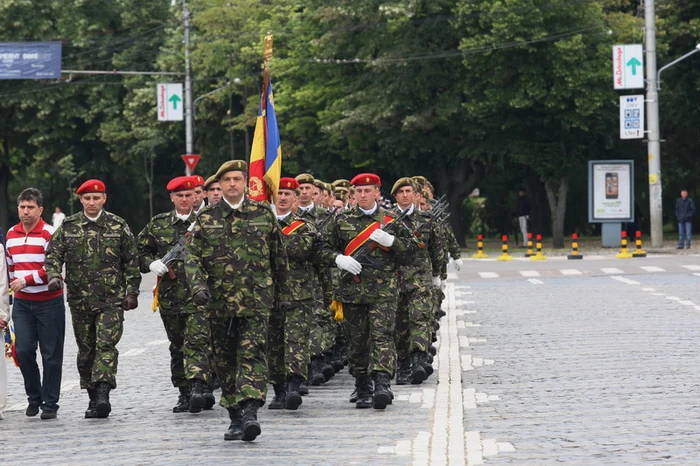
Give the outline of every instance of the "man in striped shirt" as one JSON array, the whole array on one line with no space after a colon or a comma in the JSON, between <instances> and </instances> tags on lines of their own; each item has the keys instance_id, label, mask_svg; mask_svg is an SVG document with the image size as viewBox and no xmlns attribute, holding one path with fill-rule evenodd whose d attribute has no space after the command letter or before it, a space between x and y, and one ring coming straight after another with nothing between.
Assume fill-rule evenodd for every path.
<instances>
[{"instance_id":1,"label":"man in striped shirt","mask_svg":"<svg viewBox=\"0 0 700 466\"><path fill-rule=\"evenodd\" d=\"M62 371L65 325L65 307L62 289L52 292L48 291L48 281L44 267L45 251L54 229L41 218L43 210L43 200L41 192L34 188L26 188L18 197L18 211L20 222L8 231L6 249L10 279L10 287L15 294L13 309L13 319L15 327L17 355L23 377L29 404L26 410L26 416L36 416L41 407L41 419L55 419L58 408ZM36 359L37 343L41 352L43 367L43 384L41 379Z\"/></svg>"}]
</instances>

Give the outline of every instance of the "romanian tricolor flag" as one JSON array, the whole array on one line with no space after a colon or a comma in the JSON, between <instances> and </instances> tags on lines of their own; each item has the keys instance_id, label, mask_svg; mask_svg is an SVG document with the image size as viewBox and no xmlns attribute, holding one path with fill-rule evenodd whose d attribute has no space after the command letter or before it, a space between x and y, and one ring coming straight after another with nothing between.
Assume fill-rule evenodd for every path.
<instances>
[{"instance_id":1,"label":"romanian tricolor flag","mask_svg":"<svg viewBox=\"0 0 700 466\"><path fill-rule=\"evenodd\" d=\"M274 106L274 100L271 80L267 80L267 91L262 95L257 118L249 164L249 196L252 200L273 202L277 194L281 174L282 158L280 138Z\"/></svg>"}]
</instances>

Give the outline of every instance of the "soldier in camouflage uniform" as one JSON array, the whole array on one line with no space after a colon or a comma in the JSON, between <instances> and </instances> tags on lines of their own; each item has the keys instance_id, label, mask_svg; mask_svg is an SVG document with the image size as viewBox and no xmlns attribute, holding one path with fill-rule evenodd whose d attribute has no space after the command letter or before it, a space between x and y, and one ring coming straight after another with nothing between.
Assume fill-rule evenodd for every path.
<instances>
[{"instance_id":1,"label":"soldier in camouflage uniform","mask_svg":"<svg viewBox=\"0 0 700 466\"><path fill-rule=\"evenodd\" d=\"M441 283L440 274L443 265L446 261L444 249L439 232L440 225L434 223L428 213L416 209L414 204L416 195L415 185L411 178L404 177L398 180L392 188L392 194L397 200L397 213L410 212L403 220L409 230L413 231L419 241L419 249L410 264L399 266L400 284L400 296L397 311L396 337L397 351L397 384L403 385L409 382L420 384L434 371L428 360L428 352L430 347L434 317L433 294L438 291Z\"/></svg>"},{"instance_id":2,"label":"soldier in camouflage uniform","mask_svg":"<svg viewBox=\"0 0 700 466\"><path fill-rule=\"evenodd\" d=\"M215 175L213 175L207 179L205 183L205 191L208 205L212 206L216 204L220 201L222 196L221 192L221 188L218 181L215 177Z\"/></svg>"},{"instance_id":3,"label":"soldier in camouflage uniform","mask_svg":"<svg viewBox=\"0 0 700 466\"><path fill-rule=\"evenodd\" d=\"M289 409L296 410L302 401L299 389L307 374L308 352L312 313L315 303L315 291L312 280L315 272L311 261L317 249L322 246L321 241L313 224L302 220L292 212L291 208L297 197L298 182L293 178L282 178L275 205L286 253L287 263L278 262L279 274L285 278L280 282L278 306L270 315L269 354L270 379L275 392L275 396L268 409Z\"/></svg>"},{"instance_id":4,"label":"soldier in camouflage uniform","mask_svg":"<svg viewBox=\"0 0 700 466\"><path fill-rule=\"evenodd\" d=\"M394 222L394 215L378 206L376 199L379 194L380 178L373 174L361 174L352 179L352 183L356 188L358 205L354 208L339 214L331 224L326 238L331 250L325 250L321 253L327 263L334 263L348 274L343 274L336 293L334 307L341 306L349 334L350 351L349 356L350 372L356 379L357 396L356 407L382 409L391 403L390 380L394 375L396 354L394 339L396 305L399 297L398 264L409 264L417 249L417 242L408 229L400 222Z\"/></svg>"},{"instance_id":5,"label":"soldier in camouflage uniform","mask_svg":"<svg viewBox=\"0 0 700 466\"><path fill-rule=\"evenodd\" d=\"M47 248L45 266L47 274L49 291L56 291L62 287L61 271L64 263L66 267L67 299L71 311L73 327L78 349L77 362L81 387L88 391L90 400L85 418L107 418L111 410L109 392L116 387L118 352L116 346L122 335L124 310L136 309L141 279L138 267L135 239L124 219L102 209L106 199L104 182L92 179L85 182L76 191L85 210L66 219L54 234Z\"/></svg>"},{"instance_id":6,"label":"soldier in camouflage uniform","mask_svg":"<svg viewBox=\"0 0 700 466\"><path fill-rule=\"evenodd\" d=\"M245 195L247 176L247 163L235 160L224 163L215 174L222 188L223 198L217 205L208 207L197 216L191 234L187 239L186 274L191 287L195 304L206 307L211 321L213 348L216 370L222 385L221 405L228 410L231 423L224 436L225 440L253 440L262 432L257 417L258 408L264 404L267 384L269 379L266 355L269 317L274 305L276 282L276 262L280 237L275 217L269 207L249 199Z\"/></svg>"},{"instance_id":7,"label":"soldier in camouflage uniform","mask_svg":"<svg viewBox=\"0 0 700 466\"><path fill-rule=\"evenodd\" d=\"M157 215L146 225L137 238L140 270L144 273L152 272L159 276L154 298L158 300L162 320L170 343L171 367L171 381L180 393L177 404L173 409L173 413L188 412L197 413L203 409L211 409L215 403L214 395L205 389L211 370L209 356L210 352L209 323L202 308L197 308L191 300L190 287L185 275L184 265L185 253L184 245L188 230L194 220L193 204L194 200L194 181L189 177L180 176L170 181L167 186L175 210ZM165 263L161 258L167 258Z\"/></svg>"}]
</instances>

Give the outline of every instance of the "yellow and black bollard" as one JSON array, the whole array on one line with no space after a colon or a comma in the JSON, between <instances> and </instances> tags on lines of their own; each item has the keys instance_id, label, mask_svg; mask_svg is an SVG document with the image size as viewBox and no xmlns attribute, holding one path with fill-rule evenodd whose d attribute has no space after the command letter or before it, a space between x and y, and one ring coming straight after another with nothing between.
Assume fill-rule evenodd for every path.
<instances>
[{"instance_id":1,"label":"yellow and black bollard","mask_svg":"<svg viewBox=\"0 0 700 466\"><path fill-rule=\"evenodd\" d=\"M514 258L508 254L508 236L506 235L502 235L502 254L496 259L499 261L510 261Z\"/></svg>"},{"instance_id":2,"label":"yellow and black bollard","mask_svg":"<svg viewBox=\"0 0 700 466\"><path fill-rule=\"evenodd\" d=\"M633 254L633 258L642 258L646 257L646 253L642 248L642 235L641 231L636 231L636 236L635 240L636 248L635 252Z\"/></svg>"},{"instance_id":3,"label":"yellow and black bollard","mask_svg":"<svg viewBox=\"0 0 700 466\"><path fill-rule=\"evenodd\" d=\"M579 255L578 246L578 234L573 232L572 237L572 253L566 257L570 260L578 260L583 258L583 257L580 253Z\"/></svg>"},{"instance_id":4,"label":"yellow and black bollard","mask_svg":"<svg viewBox=\"0 0 700 466\"><path fill-rule=\"evenodd\" d=\"M537 236L536 234L536 254L531 256L530 259L539 261L546 260L546 257L543 255L542 250L542 236L538 234Z\"/></svg>"},{"instance_id":5,"label":"yellow and black bollard","mask_svg":"<svg viewBox=\"0 0 700 466\"><path fill-rule=\"evenodd\" d=\"M628 252L628 245L627 232L622 230L621 235L621 249L620 253L619 253L615 256L620 259L632 258L633 256L632 254Z\"/></svg>"},{"instance_id":6,"label":"yellow and black bollard","mask_svg":"<svg viewBox=\"0 0 700 466\"><path fill-rule=\"evenodd\" d=\"M533 252L533 248L532 233L528 231L527 238L527 252L525 255L526 258L534 255Z\"/></svg>"},{"instance_id":7,"label":"yellow and black bollard","mask_svg":"<svg viewBox=\"0 0 700 466\"><path fill-rule=\"evenodd\" d=\"M480 235L477 235L477 246L478 250L477 253L472 256L472 258L480 259L487 258L488 258L488 255L484 253L483 248L484 244L483 242L483 238L484 238L482 234L478 234Z\"/></svg>"}]
</instances>

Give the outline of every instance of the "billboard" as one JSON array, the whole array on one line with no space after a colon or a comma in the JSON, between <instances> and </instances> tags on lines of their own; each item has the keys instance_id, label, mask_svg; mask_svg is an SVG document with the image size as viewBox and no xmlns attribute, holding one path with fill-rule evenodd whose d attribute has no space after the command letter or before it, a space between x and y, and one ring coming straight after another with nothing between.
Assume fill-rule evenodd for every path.
<instances>
[{"instance_id":1,"label":"billboard","mask_svg":"<svg viewBox=\"0 0 700 466\"><path fill-rule=\"evenodd\" d=\"M632 160L621 161L617 160L609 160L607 161L589 161L589 222L593 223L614 222L634 222L634 164Z\"/></svg>"},{"instance_id":2,"label":"billboard","mask_svg":"<svg viewBox=\"0 0 700 466\"><path fill-rule=\"evenodd\" d=\"M28 42L16 43L0 42L0 80L25 79L59 79L61 75L61 60L62 46L61 42Z\"/></svg>"}]
</instances>

